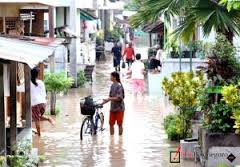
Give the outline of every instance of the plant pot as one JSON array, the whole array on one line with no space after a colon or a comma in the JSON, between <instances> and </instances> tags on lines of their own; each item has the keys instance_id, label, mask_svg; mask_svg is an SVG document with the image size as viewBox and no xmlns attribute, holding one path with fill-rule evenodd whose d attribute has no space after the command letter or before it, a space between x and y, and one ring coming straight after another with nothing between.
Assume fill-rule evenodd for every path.
<instances>
[{"instance_id":1,"label":"plant pot","mask_svg":"<svg viewBox=\"0 0 240 167\"><path fill-rule=\"evenodd\" d=\"M179 54L177 52L173 51L170 52L170 57L173 58L179 58Z\"/></svg>"},{"instance_id":2,"label":"plant pot","mask_svg":"<svg viewBox=\"0 0 240 167\"><path fill-rule=\"evenodd\" d=\"M182 57L185 58L190 58L190 54L191 52L189 51L183 51L182 53ZM192 51L192 56L192 58L196 58L196 55L194 51Z\"/></svg>"},{"instance_id":3,"label":"plant pot","mask_svg":"<svg viewBox=\"0 0 240 167\"><path fill-rule=\"evenodd\" d=\"M198 146L198 141L196 139L192 139L190 140L186 139L184 140L180 140L181 154L181 158L185 160L193 160L194 158L194 149L197 144Z\"/></svg>"},{"instance_id":4,"label":"plant pot","mask_svg":"<svg viewBox=\"0 0 240 167\"><path fill-rule=\"evenodd\" d=\"M229 133L223 134L225 133L219 133L209 132L208 130L201 128L199 132L200 139L199 137L199 139L201 151L201 155L202 159L204 156L205 160L205 164L209 167L217 166L220 164L225 164L233 166L238 164L240 160L240 157L235 154L239 154L240 150L240 135L238 135L234 133ZM231 155L232 156L231 154L235 155L232 159Z\"/></svg>"},{"instance_id":5,"label":"plant pot","mask_svg":"<svg viewBox=\"0 0 240 167\"><path fill-rule=\"evenodd\" d=\"M201 126L201 121L199 120L193 120L195 119L191 120L191 132L192 138L197 138L198 139L199 138L199 134L198 133Z\"/></svg>"}]
</instances>

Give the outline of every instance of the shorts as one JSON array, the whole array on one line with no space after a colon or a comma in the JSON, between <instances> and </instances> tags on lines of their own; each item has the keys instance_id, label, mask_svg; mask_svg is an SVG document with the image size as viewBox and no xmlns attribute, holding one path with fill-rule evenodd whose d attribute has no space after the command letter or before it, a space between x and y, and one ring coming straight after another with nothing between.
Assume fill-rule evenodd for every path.
<instances>
[{"instance_id":1,"label":"shorts","mask_svg":"<svg viewBox=\"0 0 240 167\"><path fill-rule=\"evenodd\" d=\"M126 62L129 63L133 63L133 59L128 59L127 57Z\"/></svg>"},{"instance_id":2,"label":"shorts","mask_svg":"<svg viewBox=\"0 0 240 167\"><path fill-rule=\"evenodd\" d=\"M126 59L126 63L128 64L128 67L130 67L134 61L131 59Z\"/></svg>"},{"instance_id":3,"label":"shorts","mask_svg":"<svg viewBox=\"0 0 240 167\"><path fill-rule=\"evenodd\" d=\"M42 116L44 113L46 108L46 104L42 103L43 104L38 104L34 106L32 106L32 120L35 121L40 121Z\"/></svg>"},{"instance_id":4,"label":"shorts","mask_svg":"<svg viewBox=\"0 0 240 167\"><path fill-rule=\"evenodd\" d=\"M134 93L141 93L145 92L145 81L142 79L133 79L132 81Z\"/></svg>"},{"instance_id":5,"label":"shorts","mask_svg":"<svg viewBox=\"0 0 240 167\"><path fill-rule=\"evenodd\" d=\"M114 126L117 121L117 124L120 126L122 126L123 122L124 112L120 111L114 112L110 111L110 117L109 122L110 126Z\"/></svg>"}]
</instances>

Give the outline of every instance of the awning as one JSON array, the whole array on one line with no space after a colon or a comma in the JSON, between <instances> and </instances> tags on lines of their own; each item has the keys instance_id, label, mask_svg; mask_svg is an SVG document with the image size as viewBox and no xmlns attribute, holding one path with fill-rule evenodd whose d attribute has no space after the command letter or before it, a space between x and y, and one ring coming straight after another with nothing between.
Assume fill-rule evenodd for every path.
<instances>
[{"instance_id":1,"label":"awning","mask_svg":"<svg viewBox=\"0 0 240 167\"><path fill-rule=\"evenodd\" d=\"M51 6L55 6L57 4L52 0L0 0L0 3L12 3L21 4L19 3L26 4L39 4Z\"/></svg>"},{"instance_id":2,"label":"awning","mask_svg":"<svg viewBox=\"0 0 240 167\"><path fill-rule=\"evenodd\" d=\"M116 22L122 24L128 24L128 21L124 19L123 15L117 15L114 17L115 21Z\"/></svg>"},{"instance_id":3,"label":"awning","mask_svg":"<svg viewBox=\"0 0 240 167\"><path fill-rule=\"evenodd\" d=\"M43 38L37 38L33 41L30 42L24 41L17 39L13 39L4 37L0 37L0 59L9 60L15 61L27 64L32 68L36 66L39 63L45 60L50 56L54 54L55 49L61 44L57 42L56 43L54 39L49 39L47 38L43 40Z\"/></svg>"},{"instance_id":4,"label":"awning","mask_svg":"<svg viewBox=\"0 0 240 167\"><path fill-rule=\"evenodd\" d=\"M161 21L157 21L156 23L150 24L145 25L142 30L145 32L150 33L159 33L164 31L164 23Z\"/></svg>"},{"instance_id":5,"label":"awning","mask_svg":"<svg viewBox=\"0 0 240 167\"><path fill-rule=\"evenodd\" d=\"M80 10L80 19L83 20L95 20L98 19L94 16L83 10Z\"/></svg>"}]
</instances>

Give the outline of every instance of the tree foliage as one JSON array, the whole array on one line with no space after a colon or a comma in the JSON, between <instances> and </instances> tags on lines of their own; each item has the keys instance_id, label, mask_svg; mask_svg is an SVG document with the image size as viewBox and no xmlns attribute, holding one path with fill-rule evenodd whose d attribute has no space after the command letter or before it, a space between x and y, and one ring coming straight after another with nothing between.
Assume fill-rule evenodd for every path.
<instances>
[{"instance_id":1,"label":"tree foliage","mask_svg":"<svg viewBox=\"0 0 240 167\"><path fill-rule=\"evenodd\" d=\"M228 83L233 83L237 81L239 79L240 75L240 64L236 57L235 58L236 51L235 47L230 44L226 37L220 34L218 34L216 38L216 42L214 46L212 48L212 52L208 57L207 66L203 66L197 67L200 69L204 71L207 75L208 80L210 81L212 86L221 86Z\"/></svg>"},{"instance_id":2,"label":"tree foliage","mask_svg":"<svg viewBox=\"0 0 240 167\"><path fill-rule=\"evenodd\" d=\"M235 0L237 1L231 0L221 0L220 3L221 4L225 5L227 7L228 11L232 11L230 10L235 9L239 10L240 8L240 1Z\"/></svg>"},{"instance_id":3,"label":"tree foliage","mask_svg":"<svg viewBox=\"0 0 240 167\"><path fill-rule=\"evenodd\" d=\"M69 77L66 77L64 72L59 72L61 73L49 73L45 74L45 77L44 82L46 86L47 91L54 93L59 93L64 91L68 89L72 86L73 83L73 79Z\"/></svg>"},{"instance_id":4,"label":"tree foliage","mask_svg":"<svg viewBox=\"0 0 240 167\"><path fill-rule=\"evenodd\" d=\"M130 2L129 2L124 6L125 10L134 11L136 11L140 8L143 1L144 0L130 0Z\"/></svg>"},{"instance_id":5,"label":"tree foliage","mask_svg":"<svg viewBox=\"0 0 240 167\"><path fill-rule=\"evenodd\" d=\"M220 4L216 1L212 0L155 0L145 0L136 14L130 18L130 22L133 27L137 27L144 24L154 22L160 18L160 16L164 16L164 21L171 23L171 18L174 17L179 16L181 19L179 26L173 34L176 37L183 39L183 41L187 42L192 39L194 34L197 27L201 25L202 26L204 35L207 36L211 33L212 30L215 30L224 34L231 32L239 35L240 29L240 11L236 9L232 9L231 11L228 11L226 6Z\"/></svg>"}]
</instances>

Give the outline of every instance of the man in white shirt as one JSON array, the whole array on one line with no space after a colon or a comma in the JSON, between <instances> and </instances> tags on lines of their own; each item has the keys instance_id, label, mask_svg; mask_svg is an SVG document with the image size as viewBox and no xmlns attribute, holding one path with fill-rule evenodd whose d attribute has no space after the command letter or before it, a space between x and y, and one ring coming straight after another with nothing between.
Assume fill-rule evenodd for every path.
<instances>
[{"instance_id":1,"label":"man in white shirt","mask_svg":"<svg viewBox=\"0 0 240 167\"><path fill-rule=\"evenodd\" d=\"M144 79L145 69L144 63L141 62L141 54L136 54L136 60L132 65L130 71L132 75L131 76L133 86L133 90L136 97L138 93L141 93L143 95L145 91L145 83Z\"/></svg>"},{"instance_id":2,"label":"man in white shirt","mask_svg":"<svg viewBox=\"0 0 240 167\"><path fill-rule=\"evenodd\" d=\"M158 44L157 46L156 50L157 48L156 59L159 60L161 63L162 59L162 50Z\"/></svg>"}]
</instances>

